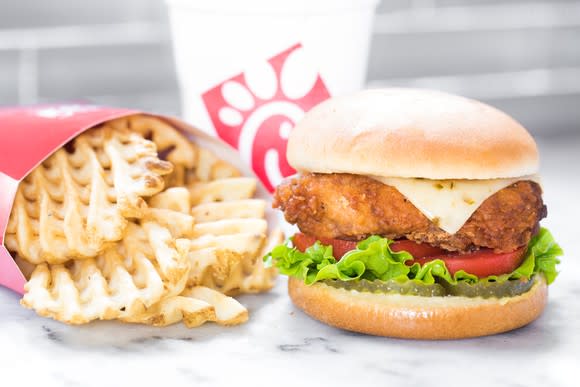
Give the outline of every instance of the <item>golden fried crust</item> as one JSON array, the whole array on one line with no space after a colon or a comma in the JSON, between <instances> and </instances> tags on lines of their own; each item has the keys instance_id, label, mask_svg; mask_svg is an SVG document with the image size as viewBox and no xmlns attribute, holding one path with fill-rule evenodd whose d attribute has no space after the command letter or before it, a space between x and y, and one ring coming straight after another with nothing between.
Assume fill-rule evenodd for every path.
<instances>
[{"instance_id":1,"label":"golden fried crust","mask_svg":"<svg viewBox=\"0 0 580 387\"><path fill-rule=\"evenodd\" d=\"M333 238L359 240L371 235L381 235L392 239L405 238L419 242L423 242L452 251L467 251L482 247L491 248L498 252L509 252L527 244L537 229L539 220L546 216L546 210L541 197L541 188L537 183L529 181L519 181L499 191L484 202L456 234L449 234L435 225L395 188L364 176L348 174L305 174L280 185L274 195L274 207L283 210L287 221L298 226L303 233L322 238Z\"/></svg>"},{"instance_id":2,"label":"golden fried crust","mask_svg":"<svg viewBox=\"0 0 580 387\"><path fill-rule=\"evenodd\" d=\"M524 294L513 297L485 299L481 298L453 297L430 297L378 294L352 291L331 287L321 283L306 285L302 280L291 277L288 283L289 294L294 304L314 318L332 326L352 331L381 336L415 339L454 339L483 336L509 331L526 325L538 318L546 305L548 293L544 278L540 275L530 290Z\"/></svg>"}]
</instances>

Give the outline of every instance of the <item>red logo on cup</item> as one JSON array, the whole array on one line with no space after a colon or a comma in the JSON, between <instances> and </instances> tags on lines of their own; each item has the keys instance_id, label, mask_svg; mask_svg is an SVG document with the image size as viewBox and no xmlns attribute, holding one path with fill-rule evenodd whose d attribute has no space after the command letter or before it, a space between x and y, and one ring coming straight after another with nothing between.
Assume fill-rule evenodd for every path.
<instances>
[{"instance_id":1,"label":"red logo on cup","mask_svg":"<svg viewBox=\"0 0 580 387\"><path fill-rule=\"evenodd\" d=\"M285 159L288 135L294 126L310 108L331 97L318 72L309 61L301 44L297 44L268 60L250 68L244 72L217 85L202 95L204 103L219 137L240 151L241 156L250 166L270 191L285 177L295 172Z\"/></svg>"}]
</instances>

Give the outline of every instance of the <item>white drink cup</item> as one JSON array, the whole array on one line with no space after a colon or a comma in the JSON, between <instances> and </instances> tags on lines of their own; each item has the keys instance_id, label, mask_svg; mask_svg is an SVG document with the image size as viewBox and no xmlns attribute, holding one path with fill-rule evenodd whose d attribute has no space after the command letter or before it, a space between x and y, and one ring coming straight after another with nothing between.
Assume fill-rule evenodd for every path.
<instances>
[{"instance_id":1,"label":"white drink cup","mask_svg":"<svg viewBox=\"0 0 580 387\"><path fill-rule=\"evenodd\" d=\"M177 72L182 96L182 113L187 121L204 130L211 132L213 127L200 95L222 81L242 72L256 63L262 62L297 43L301 43L314 69L319 73L331 95L340 95L361 89L364 85L374 12L379 0L172 0L168 0ZM285 84L308 83L312 75L312 70L302 72L293 70Z\"/></svg>"}]
</instances>

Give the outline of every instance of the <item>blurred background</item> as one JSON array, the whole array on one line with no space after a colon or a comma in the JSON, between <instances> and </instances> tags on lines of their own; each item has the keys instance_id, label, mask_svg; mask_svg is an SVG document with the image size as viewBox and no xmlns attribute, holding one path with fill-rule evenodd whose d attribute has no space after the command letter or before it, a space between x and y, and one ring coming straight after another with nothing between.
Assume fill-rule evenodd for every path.
<instances>
[{"instance_id":1,"label":"blurred background","mask_svg":"<svg viewBox=\"0 0 580 387\"><path fill-rule=\"evenodd\" d=\"M393 85L437 88L484 100L512 114L537 135L567 135L580 132L580 0L384 0L379 7L374 26L367 80L369 86ZM141 108L163 113L180 114L179 91L174 67L166 7L162 0L111 0L89 1L63 0L0 0L0 105L29 104L44 102L87 100L99 103Z\"/></svg>"}]
</instances>

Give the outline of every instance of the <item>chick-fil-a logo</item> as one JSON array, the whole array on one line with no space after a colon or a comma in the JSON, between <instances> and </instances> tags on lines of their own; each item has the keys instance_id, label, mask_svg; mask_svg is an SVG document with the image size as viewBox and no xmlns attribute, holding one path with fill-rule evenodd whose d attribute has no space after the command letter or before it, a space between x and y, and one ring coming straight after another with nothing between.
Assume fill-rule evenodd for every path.
<instances>
[{"instance_id":1,"label":"chick-fil-a logo","mask_svg":"<svg viewBox=\"0 0 580 387\"><path fill-rule=\"evenodd\" d=\"M240 151L241 157L247 162L270 191L285 177L295 172L285 158L288 135L294 126L310 108L330 97L329 93L317 70L309 60L301 44L297 44L268 60L252 66L244 72L222 82L203 94L203 101L219 137Z\"/></svg>"}]
</instances>

